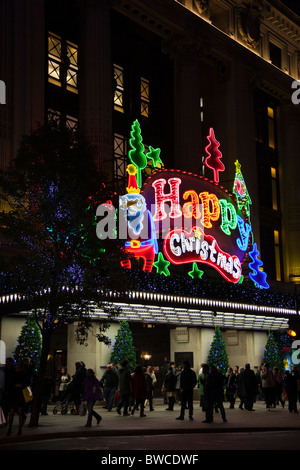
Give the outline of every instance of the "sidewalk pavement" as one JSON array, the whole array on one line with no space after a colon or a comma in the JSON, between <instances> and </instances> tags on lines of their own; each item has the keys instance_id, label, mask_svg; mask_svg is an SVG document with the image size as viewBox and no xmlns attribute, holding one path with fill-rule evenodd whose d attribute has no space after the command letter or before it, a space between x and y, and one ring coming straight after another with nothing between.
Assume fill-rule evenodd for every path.
<instances>
[{"instance_id":1,"label":"sidewalk pavement","mask_svg":"<svg viewBox=\"0 0 300 470\"><path fill-rule=\"evenodd\" d=\"M180 411L180 404L175 404L173 411L166 411L167 405L163 404L161 400L156 400L154 411L150 412L148 405L145 410L146 417L140 417L137 410L133 416L118 415L115 408L110 412L101 406L95 406L95 410L103 417L99 425L93 417L92 427L85 427L87 417L68 413L62 416L59 408L58 414L53 414L54 405L48 405L48 416L40 416L38 427L28 427L30 416L28 416L21 436L17 436L18 426L18 417L15 413L11 436L6 436L7 426L0 425L0 447L8 443L19 442L29 442L48 439L89 436L156 435L163 434L196 433L249 432L257 431L300 430L300 405L298 413L290 413L287 408L287 402L284 408L280 405L270 411L266 410L265 404L259 401L254 404L254 411L239 410L239 403L236 404L234 409L229 409L229 404L225 402L224 405L228 422L223 423L220 413L214 413L214 423L203 423L205 416L198 402L194 402L194 420L190 422L187 409L184 420L176 420Z\"/></svg>"}]
</instances>

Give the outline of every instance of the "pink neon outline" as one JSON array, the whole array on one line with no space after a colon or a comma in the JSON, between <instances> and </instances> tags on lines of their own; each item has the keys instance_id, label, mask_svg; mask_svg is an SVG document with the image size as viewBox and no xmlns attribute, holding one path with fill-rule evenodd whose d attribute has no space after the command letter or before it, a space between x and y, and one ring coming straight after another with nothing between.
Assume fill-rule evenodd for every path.
<instances>
[{"instance_id":1,"label":"pink neon outline","mask_svg":"<svg viewBox=\"0 0 300 470\"><path fill-rule=\"evenodd\" d=\"M167 236L165 237L163 247L163 251L166 257L172 264L177 265L185 264L193 262L203 263L208 265L217 270L223 277L226 280L233 283L237 283L239 281L240 277L236 279L230 274L226 275L219 266L207 261L198 258L194 258L191 253L191 257L183 261L174 261L169 255L167 251L167 244L170 240L174 232L179 234L183 233L189 237L196 228L196 226L194 226L189 233L181 229L175 229L171 230ZM215 241L215 247L217 251L229 258L230 256L233 260L238 259L241 269L241 263L239 259L236 255L230 255L222 250L220 248L218 244L216 239L210 235L205 235L199 226L198 228L204 236L204 240L210 242ZM189 253L186 254L189 255Z\"/></svg>"}]
</instances>

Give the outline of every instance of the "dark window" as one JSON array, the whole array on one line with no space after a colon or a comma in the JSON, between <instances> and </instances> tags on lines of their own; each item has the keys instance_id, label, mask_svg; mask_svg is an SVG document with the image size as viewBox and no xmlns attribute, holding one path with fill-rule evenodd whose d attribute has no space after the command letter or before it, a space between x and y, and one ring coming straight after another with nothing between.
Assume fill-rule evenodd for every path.
<instances>
[{"instance_id":1,"label":"dark window","mask_svg":"<svg viewBox=\"0 0 300 470\"><path fill-rule=\"evenodd\" d=\"M269 47L270 55L270 59L273 65L278 66L276 67L281 68L282 57L281 56L282 52L280 48L274 44L270 42Z\"/></svg>"}]
</instances>

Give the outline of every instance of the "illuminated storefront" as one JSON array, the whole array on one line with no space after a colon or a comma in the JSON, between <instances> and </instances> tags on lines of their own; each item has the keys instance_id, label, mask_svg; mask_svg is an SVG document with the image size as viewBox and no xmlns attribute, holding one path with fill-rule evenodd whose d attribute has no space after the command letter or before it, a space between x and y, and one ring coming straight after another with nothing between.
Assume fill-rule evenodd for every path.
<instances>
[{"instance_id":1,"label":"illuminated storefront","mask_svg":"<svg viewBox=\"0 0 300 470\"><path fill-rule=\"evenodd\" d=\"M13 10L6 0L0 7L0 15L8 26L0 30L2 76L6 89L6 104L1 104L1 169L16 155L21 136L47 117L55 117L74 129L79 128L96 151L97 165L110 176L120 197L120 207L116 208L118 216L124 223L116 227L130 257L122 259L125 275L132 277L132 289L103 292L104 299L122 308L120 319L127 319L134 328L142 327L136 334L139 350L149 353L157 366L167 354L173 360L175 353L193 351L195 369L204 360L216 326L221 326L226 339L231 363L258 365L269 331L287 330L288 318L296 315L294 286L300 279L299 215L300 127L299 107L291 99L294 81L300 78L298 43L299 17L276 1L255 2L255 28L248 30L253 9L247 8L242 0L232 1L121 1L81 2L80 10L76 2L49 0L23 3ZM6 341L8 354L14 349L15 337L26 311L19 307L19 298L1 297L1 340ZM74 344L73 325L68 325L65 340L69 367L80 357L97 370L107 362L109 349L92 341L87 349ZM138 125L143 135L144 147L139 153ZM128 208L140 213L140 218L133 215L129 225ZM105 317L105 309L95 311L95 319ZM161 343L150 349L156 335ZM155 351L165 342L166 346L155 357ZM118 327L116 322L111 331L112 340ZM187 334L179 335L179 328L187 329Z\"/></svg>"}]
</instances>

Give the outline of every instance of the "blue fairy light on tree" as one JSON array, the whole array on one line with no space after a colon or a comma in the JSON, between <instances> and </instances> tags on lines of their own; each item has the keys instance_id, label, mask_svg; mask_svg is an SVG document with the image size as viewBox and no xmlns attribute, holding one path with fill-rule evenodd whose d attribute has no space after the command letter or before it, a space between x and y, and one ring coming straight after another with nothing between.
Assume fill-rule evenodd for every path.
<instances>
[{"instance_id":1,"label":"blue fairy light on tree","mask_svg":"<svg viewBox=\"0 0 300 470\"><path fill-rule=\"evenodd\" d=\"M120 329L118 330L112 352L110 356L110 361L114 363L120 363L124 360L127 360L129 363L129 369L133 370L136 364L136 357L135 346L134 348L132 333L129 326L128 321L122 321Z\"/></svg>"},{"instance_id":2,"label":"blue fairy light on tree","mask_svg":"<svg viewBox=\"0 0 300 470\"><path fill-rule=\"evenodd\" d=\"M220 327L217 327L215 333L213 340L211 344L208 356L207 363L210 366L214 366L220 369L221 373L224 374L227 372L228 366L228 358L227 354L226 345L224 341Z\"/></svg>"},{"instance_id":3,"label":"blue fairy light on tree","mask_svg":"<svg viewBox=\"0 0 300 470\"><path fill-rule=\"evenodd\" d=\"M39 367L41 353L42 343L42 339L39 327L35 319L34 314L29 314L26 319L26 321L21 330L21 333L18 339L18 344L15 349L14 354L14 358L16 362L23 363L26 358L30 358L34 368L34 370L36 373Z\"/></svg>"}]
</instances>

